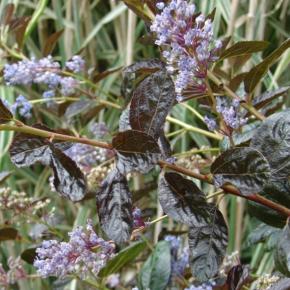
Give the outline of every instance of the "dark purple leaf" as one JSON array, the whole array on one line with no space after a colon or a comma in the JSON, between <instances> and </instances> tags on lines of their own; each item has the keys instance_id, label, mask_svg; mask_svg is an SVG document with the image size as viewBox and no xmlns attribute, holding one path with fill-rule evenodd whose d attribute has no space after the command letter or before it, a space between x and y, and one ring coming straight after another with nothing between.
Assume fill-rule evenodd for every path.
<instances>
[{"instance_id":1,"label":"dark purple leaf","mask_svg":"<svg viewBox=\"0 0 290 290\"><path fill-rule=\"evenodd\" d=\"M282 45L265 58L262 62L257 65L250 70L245 78L245 89L247 93L252 93L262 78L267 72L269 69L280 57L290 46L290 39L288 39L282 43Z\"/></svg>"},{"instance_id":2,"label":"dark purple leaf","mask_svg":"<svg viewBox=\"0 0 290 290\"><path fill-rule=\"evenodd\" d=\"M268 290L289 290L290 288L290 278L282 278L270 286L270 287L266 289Z\"/></svg>"},{"instance_id":3,"label":"dark purple leaf","mask_svg":"<svg viewBox=\"0 0 290 290\"><path fill-rule=\"evenodd\" d=\"M131 194L128 187L127 181L125 176L120 173L117 169L113 169L109 174L103 182L102 186L97 194L97 199L98 213L101 225L102 228L109 238L113 240L118 244L123 244L130 240L131 235L133 226L132 205L132 201Z\"/></svg>"},{"instance_id":4,"label":"dark purple leaf","mask_svg":"<svg viewBox=\"0 0 290 290\"><path fill-rule=\"evenodd\" d=\"M86 191L86 183L84 175L74 161L66 155L60 150L54 147L51 147L52 152L51 159L51 166L54 173L54 177L53 182L57 192L64 196L69 198L73 201L78 201L84 198Z\"/></svg>"},{"instance_id":5,"label":"dark purple leaf","mask_svg":"<svg viewBox=\"0 0 290 290\"><path fill-rule=\"evenodd\" d=\"M251 146L261 152L265 156L269 163L272 171L272 175L278 179L288 178L290 170L290 110L286 110L275 114L267 118L260 126L256 131L253 137L251 142Z\"/></svg>"},{"instance_id":6,"label":"dark purple leaf","mask_svg":"<svg viewBox=\"0 0 290 290\"><path fill-rule=\"evenodd\" d=\"M161 132L159 137L158 142L162 155L166 158L169 158L172 154L170 143L166 137L164 133L164 132L165 131Z\"/></svg>"},{"instance_id":7,"label":"dark purple leaf","mask_svg":"<svg viewBox=\"0 0 290 290\"><path fill-rule=\"evenodd\" d=\"M127 67L123 70L123 81L121 89L122 96L125 98L126 103L129 103L131 99L134 90L138 85L141 81L149 75L157 71L164 69L165 67L164 63L162 62L158 59L150 59L148 60L140 61L133 64Z\"/></svg>"},{"instance_id":8,"label":"dark purple leaf","mask_svg":"<svg viewBox=\"0 0 290 290\"><path fill-rule=\"evenodd\" d=\"M122 68L123 67L119 67L117 68L111 69L104 71L100 73L95 74L92 78L93 82L96 83L97 83L104 79L110 75L114 73L119 72Z\"/></svg>"},{"instance_id":9,"label":"dark purple leaf","mask_svg":"<svg viewBox=\"0 0 290 290\"><path fill-rule=\"evenodd\" d=\"M183 178L180 174L170 172L163 175L160 179L158 189L158 194L160 203L165 213L175 220L186 224L190 226L195 226L200 224L204 224L206 219L208 218L208 212L204 209L208 207L204 194L191 180Z\"/></svg>"},{"instance_id":10,"label":"dark purple leaf","mask_svg":"<svg viewBox=\"0 0 290 290\"><path fill-rule=\"evenodd\" d=\"M46 40L44 45L43 52L43 56L47 56L51 54L53 51L55 47L57 42L60 38L62 35L64 31L64 29L62 29L58 31L49 36Z\"/></svg>"},{"instance_id":11,"label":"dark purple leaf","mask_svg":"<svg viewBox=\"0 0 290 290\"><path fill-rule=\"evenodd\" d=\"M240 192L244 195L256 193L260 192L268 181L271 175L270 165L268 163L267 159L257 150L253 148L247 147L238 148L230 149L221 154L214 162L211 167L211 172L213 175L214 183L217 187L221 187L228 183L232 184L238 188Z\"/></svg>"},{"instance_id":12,"label":"dark purple leaf","mask_svg":"<svg viewBox=\"0 0 290 290\"><path fill-rule=\"evenodd\" d=\"M228 240L228 230L225 222L223 217L221 213L215 206L209 205L208 207L208 211L210 215L210 218L207 223L200 224L189 228L189 237L190 259L190 263L193 277L197 279L200 283L205 282L218 275L218 271L226 253L227 246Z\"/></svg>"},{"instance_id":13,"label":"dark purple leaf","mask_svg":"<svg viewBox=\"0 0 290 290\"><path fill-rule=\"evenodd\" d=\"M128 108L124 109L120 117L119 122L119 132L123 132L129 130L131 130L132 129L130 124L129 117L129 107L126 107Z\"/></svg>"},{"instance_id":14,"label":"dark purple leaf","mask_svg":"<svg viewBox=\"0 0 290 290\"><path fill-rule=\"evenodd\" d=\"M270 102L279 97L286 94L288 91L290 87L282 87L280 88L270 92L266 92L261 95L257 96L253 99L252 104L258 109L262 108L263 107Z\"/></svg>"},{"instance_id":15,"label":"dark purple leaf","mask_svg":"<svg viewBox=\"0 0 290 290\"><path fill-rule=\"evenodd\" d=\"M3 10L3 14L1 16L0 23L1 27L2 25L4 26L9 25L10 21L12 20L15 8L15 5L11 3L5 6Z\"/></svg>"},{"instance_id":16,"label":"dark purple leaf","mask_svg":"<svg viewBox=\"0 0 290 290\"><path fill-rule=\"evenodd\" d=\"M0 231L0 242L4 241L13 240L17 239L18 235L18 231L16 229L9 227L4 227L6 228L1 228Z\"/></svg>"},{"instance_id":17,"label":"dark purple leaf","mask_svg":"<svg viewBox=\"0 0 290 290\"><path fill-rule=\"evenodd\" d=\"M9 109L6 107L1 98L0 99L0 124L2 124L6 123L12 119L13 119L13 116Z\"/></svg>"},{"instance_id":18,"label":"dark purple leaf","mask_svg":"<svg viewBox=\"0 0 290 290\"><path fill-rule=\"evenodd\" d=\"M45 165L49 165L51 158L51 150L49 146L49 142L46 138L42 138L37 136L21 133L15 134L15 136L9 150L10 154L11 160L17 167L23 167L30 166L37 162L39 162Z\"/></svg>"},{"instance_id":19,"label":"dark purple leaf","mask_svg":"<svg viewBox=\"0 0 290 290\"><path fill-rule=\"evenodd\" d=\"M36 248L29 248L25 250L21 253L21 259L28 263L32 265L37 255L36 252Z\"/></svg>"},{"instance_id":20,"label":"dark purple leaf","mask_svg":"<svg viewBox=\"0 0 290 290\"><path fill-rule=\"evenodd\" d=\"M132 129L144 132L152 136L157 140L163 130L163 128L167 115L171 109L175 102L175 93L174 84L170 76L163 70L161 70L152 74L140 83L133 93L130 108L130 124Z\"/></svg>"},{"instance_id":21,"label":"dark purple leaf","mask_svg":"<svg viewBox=\"0 0 290 290\"><path fill-rule=\"evenodd\" d=\"M247 284L250 277L250 270L248 266L244 265L238 265L233 267L232 268L228 274L226 284L228 285L228 289L233 290L241 290L243 286L243 285Z\"/></svg>"},{"instance_id":22,"label":"dark purple leaf","mask_svg":"<svg viewBox=\"0 0 290 290\"><path fill-rule=\"evenodd\" d=\"M151 136L139 131L129 130L128 131L120 132L113 138L112 143L114 149L117 150L118 161L117 166L121 173L125 174L132 171L138 171L144 173L146 173L151 170L160 159L161 155L159 147L156 141Z\"/></svg>"},{"instance_id":23,"label":"dark purple leaf","mask_svg":"<svg viewBox=\"0 0 290 290\"><path fill-rule=\"evenodd\" d=\"M224 51L220 57L219 61L220 60L222 60L226 58L240 56L257 52L261 51L267 48L269 44L269 42L263 41L243 41L236 43L229 48Z\"/></svg>"}]
</instances>

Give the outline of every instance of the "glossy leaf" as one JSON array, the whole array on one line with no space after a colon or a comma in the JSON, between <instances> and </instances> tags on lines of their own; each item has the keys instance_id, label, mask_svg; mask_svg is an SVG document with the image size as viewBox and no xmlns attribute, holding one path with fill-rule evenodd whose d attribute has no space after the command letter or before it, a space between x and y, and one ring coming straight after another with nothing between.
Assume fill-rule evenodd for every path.
<instances>
[{"instance_id":1,"label":"glossy leaf","mask_svg":"<svg viewBox=\"0 0 290 290\"><path fill-rule=\"evenodd\" d=\"M240 56L257 52L261 51L267 48L269 44L269 42L265 41L243 41L236 43L229 48L224 51L221 55L219 60L222 60L227 58L232 57Z\"/></svg>"},{"instance_id":2,"label":"glossy leaf","mask_svg":"<svg viewBox=\"0 0 290 290\"><path fill-rule=\"evenodd\" d=\"M0 231L0 242L4 241L13 240L17 239L18 235L18 231L15 229L11 227L4 227L6 228L1 228Z\"/></svg>"},{"instance_id":3,"label":"glossy leaf","mask_svg":"<svg viewBox=\"0 0 290 290\"><path fill-rule=\"evenodd\" d=\"M123 132L129 130L131 130L132 129L130 124L129 117L129 112L130 110L128 106L126 109L124 109L120 117L119 122L119 132Z\"/></svg>"},{"instance_id":4,"label":"glossy leaf","mask_svg":"<svg viewBox=\"0 0 290 290\"><path fill-rule=\"evenodd\" d=\"M133 227L132 204L132 199L131 194L128 187L127 181L125 176L120 173L117 169L113 169L109 174L103 182L101 187L97 195L97 199L98 213L100 221L101 226L104 231L108 237L116 242L116 243L121 245L130 240L131 235Z\"/></svg>"},{"instance_id":5,"label":"glossy leaf","mask_svg":"<svg viewBox=\"0 0 290 290\"><path fill-rule=\"evenodd\" d=\"M237 265L233 267L232 268L228 274L226 283L228 287L228 289L239 290L241 290L243 287L248 281L250 277L250 270L248 266L244 265Z\"/></svg>"},{"instance_id":6,"label":"glossy leaf","mask_svg":"<svg viewBox=\"0 0 290 290\"><path fill-rule=\"evenodd\" d=\"M135 260L138 255L146 248L146 243L144 242L135 242L130 245L122 250L106 263L106 265L102 268L98 274L99 278L104 278L114 273L118 273L124 267Z\"/></svg>"},{"instance_id":7,"label":"glossy leaf","mask_svg":"<svg viewBox=\"0 0 290 290\"><path fill-rule=\"evenodd\" d=\"M44 165L49 166L53 169L54 174L54 178L53 182L56 189L62 196L68 197L73 201L79 201L85 196L86 190L86 182L83 174L72 159L64 154L61 150L71 146L71 144L66 142L58 142L54 145L47 138L43 138L28 134L19 133L15 137L9 149L12 162L18 167L30 166L38 162ZM37 128L46 128L42 125L36 125ZM49 128L48 131L52 131Z\"/></svg>"},{"instance_id":8,"label":"glossy leaf","mask_svg":"<svg viewBox=\"0 0 290 290\"><path fill-rule=\"evenodd\" d=\"M58 193L59 193L65 197L67 197L73 201L79 201L85 197L86 191L86 183L84 175L74 161L66 155L60 150L54 147L52 149L51 166L53 170L54 174L53 182L54 186Z\"/></svg>"},{"instance_id":9,"label":"glossy leaf","mask_svg":"<svg viewBox=\"0 0 290 290\"><path fill-rule=\"evenodd\" d=\"M209 205L207 205L204 193L191 181L183 177L179 174L173 172L169 172L164 174L159 180L158 191L159 200L164 212L176 221L181 222L190 226L195 226L206 223L204 222L208 217L208 213L205 209Z\"/></svg>"},{"instance_id":10,"label":"glossy leaf","mask_svg":"<svg viewBox=\"0 0 290 290\"><path fill-rule=\"evenodd\" d=\"M0 124L2 124L6 123L12 119L13 119L13 116L9 109L7 108L1 99L0 97Z\"/></svg>"},{"instance_id":11,"label":"glossy leaf","mask_svg":"<svg viewBox=\"0 0 290 290\"><path fill-rule=\"evenodd\" d=\"M144 290L148 289L153 290L162 290L166 289L167 284L168 284L171 272L171 260L170 247L168 241L160 241L156 246L153 252L146 261L143 266L140 273L139 278L139 286L140 290Z\"/></svg>"},{"instance_id":12,"label":"glossy leaf","mask_svg":"<svg viewBox=\"0 0 290 290\"><path fill-rule=\"evenodd\" d=\"M49 165L51 160L51 148L49 147L49 143L47 139L32 135L28 134L19 133L15 135L15 136L9 150L11 159L12 162L18 167L30 166L37 162L39 162L45 165Z\"/></svg>"},{"instance_id":13,"label":"glossy leaf","mask_svg":"<svg viewBox=\"0 0 290 290\"><path fill-rule=\"evenodd\" d=\"M258 227L251 231L247 239L249 245L253 245L257 244L261 242L265 242L266 241L272 237L276 237L276 241L278 240L280 235L281 231L279 228L273 227L263 223L261 223Z\"/></svg>"},{"instance_id":14,"label":"glossy leaf","mask_svg":"<svg viewBox=\"0 0 290 290\"><path fill-rule=\"evenodd\" d=\"M258 109L262 108L263 107L270 102L279 97L286 94L288 91L290 87L282 87L270 92L266 92L260 95L255 97L252 102L253 105Z\"/></svg>"},{"instance_id":15,"label":"glossy leaf","mask_svg":"<svg viewBox=\"0 0 290 290\"><path fill-rule=\"evenodd\" d=\"M148 59L150 60L140 61L135 63L127 67L123 70L123 80L121 88L121 91L122 95L125 99L126 103L129 103L130 101L135 88L136 88L141 81L149 75L164 68L165 67L164 63L159 60L160 59Z\"/></svg>"},{"instance_id":16,"label":"glossy leaf","mask_svg":"<svg viewBox=\"0 0 290 290\"><path fill-rule=\"evenodd\" d=\"M270 167L266 159L258 150L248 147L243 147L239 148L230 149L221 154L214 162L211 167L211 172L213 175L215 187L221 187L226 184L229 183L236 186L243 195L251 194L260 192L268 181L271 175Z\"/></svg>"},{"instance_id":17,"label":"glossy leaf","mask_svg":"<svg viewBox=\"0 0 290 290\"><path fill-rule=\"evenodd\" d=\"M286 290L290 289L290 279L288 278L282 278L267 288L267 290Z\"/></svg>"},{"instance_id":18,"label":"glossy leaf","mask_svg":"<svg viewBox=\"0 0 290 290\"><path fill-rule=\"evenodd\" d=\"M245 78L245 89L247 93L249 93L253 92L256 87L259 83L262 78L267 72L269 69L274 63L290 46L290 39L288 39L282 43L282 45L265 58L262 62L257 65L250 70Z\"/></svg>"},{"instance_id":19,"label":"glossy leaf","mask_svg":"<svg viewBox=\"0 0 290 290\"><path fill-rule=\"evenodd\" d=\"M146 173L152 169L161 157L160 149L156 141L151 136L139 131L131 130L127 130L119 133L113 138L112 143L114 149L117 150L118 161L117 166L121 173L125 173L133 171L138 171L144 173Z\"/></svg>"},{"instance_id":20,"label":"glossy leaf","mask_svg":"<svg viewBox=\"0 0 290 290\"><path fill-rule=\"evenodd\" d=\"M144 132L152 136L156 139L159 137L164 125L167 115L175 102L175 93L174 84L170 76L165 71L161 70L152 74L140 83L133 93L130 108L130 124L132 129Z\"/></svg>"},{"instance_id":21,"label":"glossy leaf","mask_svg":"<svg viewBox=\"0 0 290 290\"><path fill-rule=\"evenodd\" d=\"M58 40L59 40L62 35L64 31L64 29L60 29L62 30L57 31L49 36L46 40L44 45L43 52L43 56L47 56L51 54L53 51L56 45Z\"/></svg>"},{"instance_id":22,"label":"glossy leaf","mask_svg":"<svg viewBox=\"0 0 290 290\"><path fill-rule=\"evenodd\" d=\"M285 275L289 277L290 277L290 227L288 221L284 228L281 234L277 244L276 247L274 254L275 265L277 269L278 270Z\"/></svg>"},{"instance_id":23,"label":"glossy leaf","mask_svg":"<svg viewBox=\"0 0 290 290\"><path fill-rule=\"evenodd\" d=\"M210 214L210 218L207 223L189 227L189 232L190 263L193 276L200 282L205 282L217 275L221 264L225 255L227 246L228 238L228 230L225 222L223 217L221 213L215 206L209 205L208 210Z\"/></svg>"},{"instance_id":24,"label":"glossy leaf","mask_svg":"<svg viewBox=\"0 0 290 290\"><path fill-rule=\"evenodd\" d=\"M36 257L36 248L29 248L25 250L21 253L21 259L28 263L32 265Z\"/></svg>"},{"instance_id":25,"label":"glossy leaf","mask_svg":"<svg viewBox=\"0 0 290 290\"><path fill-rule=\"evenodd\" d=\"M271 168L273 177L280 180L284 178L288 178L290 170L290 109L285 111L274 114L266 119L256 131L252 139L251 143L251 147L255 148L261 152L265 156L269 163Z\"/></svg>"}]
</instances>

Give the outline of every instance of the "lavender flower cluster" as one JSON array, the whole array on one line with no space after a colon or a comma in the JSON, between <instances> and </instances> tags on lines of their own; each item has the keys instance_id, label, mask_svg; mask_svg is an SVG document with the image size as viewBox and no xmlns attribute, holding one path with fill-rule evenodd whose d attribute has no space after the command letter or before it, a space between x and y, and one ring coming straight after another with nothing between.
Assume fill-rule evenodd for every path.
<instances>
[{"instance_id":1,"label":"lavender flower cluster","mask_svg":"<svg viewBox=\"0 0 290 290\"><path fill-rule=\"evenodd\" d=\"M211 283L204 283L204 284L197 286L192 285L188 288L183 289L185 290L211 290L213 289L212 286L215 286Z\"/></svg>"},{"instance_id":2,"label":"lavender flower cluster","mask_svg":"<svg viewBox=\"0 0 290 290\"><path fill-rule=\"evenodd\" d=\"M100 270L106 263L109 259L113 257L115 248L113 244L104 240L98 236L94 231L91 221L87 221L86 230L82 227L78 227L68 234L70 238L69 242L60 242L56 240L51 240L43 241L42 246L36 249L37 256L34 262L34 265L37 269L38 274L44 277L52 276L61 277L70 274L77 274L80 278L85 279L92 273L93 275L97 276Z\"/></svg>"},{"instance_id":3,"label":"lavender flower cluster","mask_svg":"<svg viewBox=\"0 0 290 290\"><path fill-rule=\"evenodd\" d=\"M1 99L3 103L7 108L9 110L10 110L13 115L15 115L17 111L18 112L20 116L21 116L27 119L31 118L32 114L31 113L32 109L32 105L31 104L23 95L19 95L16 99L13 105L10 105L8 101L5 99L1 98Z\"/></svg>"},{"instance_id":4,"label":"lavender flower cluster","mask_svg":"<svg viewBox=\"0 0 290 290\"><path fill-rule=\"evenodd\" d=\"M225 124L231 129L237 129L246 124L248 120L247 118L243 118L239 111L240 111L240 101L236 99L231 102L226 98L224 97L217 97L216 99L217 103L216 106L216 110L221 116ZM207 125L208 129L212 131L216 130L218 127L216 122L215 119L211 118L212 117L205 116L204 120Z\"/></svg>"},{"instance_id":5,"label":"lavender flower cluster","mask_svg":"<svg viewBox=\"0 0 290 290\"><path fill-rule=\"evenodd\" d=\"M180 237L172 236L173 235L169 235L165 237L165 240L169 242L170 243L171 255L171 276L174 277L179 277L184 275L185 270L189 263L189 251L188 247L186 247L182 249L180 249L181 245L181 241Z\"/></svg>"},{"instance_id":6,"label":"lavender flower cluster","mask_svg":"<svg viewBox=\"0 0 290 290\"><path fill-rule=\"evenodd\" d=\"M178 102L183 100L182 92L188 87L194 93L200 94L206 91L205 79L207 75L207 71L210 64L217 59L217 53L222 45L221 41L214 40L212 21L208 18L201 14L196 14L196 8L194 4L190 4L184 0L173 0L166 5L162 2L157 3L157 7L161 12L157 15L150 28L152 32L156 33L157 39L155 43L162 48L163 52L162 54L166 61L168 72L174 76L176 93Z\"/></svg>"},{"instance_id":7,"label":"lavender flower cluster","mask_svg":"<svg viewBox=\"0 0 290 290\"><path fill-rule=\"evenodd\" d=\"M79 81L71 76L64 76L63 71L59 63L53 60L52 56L48 56L38 60L33 57L30 59L25 59L13 64L5 64L3 74L6 84L11 85L30 85L35 84L47 86L47 90L43 93L43 98L49 98L54 97L56 90L59 90L62 95L67 96L74 94L76 89L79 85ZM84 60L80 56L76 55L70 60L65 63L65 69L73 72L78 73L84 70L85 64Z\"/></svg>"}]
</instances>

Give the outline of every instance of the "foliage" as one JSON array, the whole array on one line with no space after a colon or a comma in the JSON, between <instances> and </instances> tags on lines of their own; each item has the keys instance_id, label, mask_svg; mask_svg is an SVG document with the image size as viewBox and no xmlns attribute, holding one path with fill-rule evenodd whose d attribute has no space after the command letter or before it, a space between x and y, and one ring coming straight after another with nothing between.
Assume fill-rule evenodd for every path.
<instances>
[{"instance_id":1,"label":"foliage","mask_svg":"<svg viewBox=\"0 0 290 290\"><path fill-rule=\"evenodd\" d=\"M234 1L230 18L230 1L218 1L215 7L207 1L166 0L120 1L82 1L39 1L37 8L24 1L15 4L6 0L0 4L2 15L0 23L1 86L0 110L0 249L3 257L0 262L0 286L4 289L86 289L217 289L288 289L290 273L289 252L290 183L289 179L290 157L290 121L287 97L290 82L284 73L289 59L290 39L277 34L268 36L268 41L254 40L254 22L248 17L245 38L237 37L242 30L237 27L235 5L242 10L247 7ZM274 15L281 7L281 13L289 6L278 3L274 8ZM250 8L258 5L254 0Z\"/></svg>"}]
</instances>

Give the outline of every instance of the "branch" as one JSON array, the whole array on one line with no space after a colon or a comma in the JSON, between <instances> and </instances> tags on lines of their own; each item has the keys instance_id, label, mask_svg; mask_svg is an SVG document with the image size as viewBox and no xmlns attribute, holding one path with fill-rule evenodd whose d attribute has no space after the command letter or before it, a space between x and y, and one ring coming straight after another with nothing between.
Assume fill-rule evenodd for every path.
<instances>
[{"instance_id":1,"label":"branch","mask_svg":"<svg viewBox=\"0 0 290 290\"><path fill-rule=\"evenodd\" d=\"M108 149L113 149L112 144L107 143L80 137L78 137L67 135L51 132L45 130L34 128L23 124L14 125L2 124L0 127L0 131L13 131L25 133L34 135L46 138L67 141L85 144L97 147ZM240 194L239 190L232 186L228 185L221 187L221 189L230 194L244 198L255 202L265 206L274 210L278 212L284 216L290 217L290 209L289 209L266 198L258 194L254 193L255 194L245 196ZM185 175L191 177L195 178L213 185L212 176L208 175L199 174L187 169L165 161L161 159L157 164L162 168L168 168Z\"/></svg>"}]
</instances>

